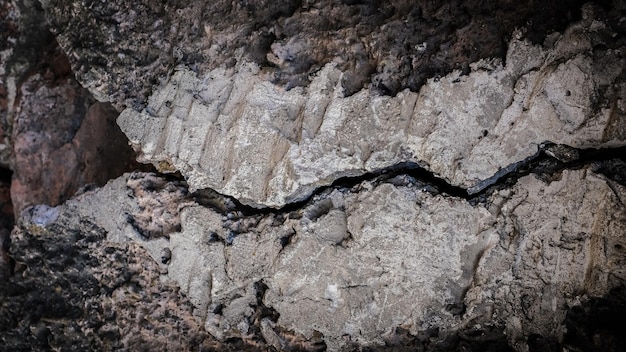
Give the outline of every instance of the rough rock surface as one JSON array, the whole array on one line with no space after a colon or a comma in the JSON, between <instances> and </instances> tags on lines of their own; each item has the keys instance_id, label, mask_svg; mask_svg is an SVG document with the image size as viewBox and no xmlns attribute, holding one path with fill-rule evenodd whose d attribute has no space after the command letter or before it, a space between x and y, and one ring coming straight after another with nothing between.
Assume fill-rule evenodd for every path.
<instances>
[{"instance_id":1,"label":"rough rock surface","mask_svg":"<svg viewBox=\"0 0 626 352\"><path fill-rule=\"evenodd\" d=\"M225 2L206 5L147 1L135 8L113 2L73 5L71 0L43 1L63 49L68 51L79 80L99 99L127 108L117 121L145 160L159 166L162 171L179 170L187 177L192 189L210 188L251 205L277 207L306 198L312 190L343 176L360 174L404 162L416 162L456 185L475 191L490 183L504 169L536 153L540 144L546 141L580 147L625 144L626 132L621 122L626 114L622 97L626 94L623 75L624 25L618 5L606 10L596 4L567 12L560 2L541 8L524 5L515 11L492 4L461 5L393 2L387 4L350 2L334 6L325 1L282 4L259 2L235 5ZM563 19L581 19L565 29ZM503 35L511 36L508 47L502 42ZM528 23L525 32L512 30ZM322 22L311 26L312 17ZM89 15L89 24L81 20Z\"/></svg>"},{"instance_id":2,"label":"rough rock surface","mask_svg":"<svg viewBox=\"0 0 626 352\"><path fill-rule=\"evenodd\" d=\"M119 176L125 171L136 167L135 156L115 122L117 114L110 105L95 101L91 94L74 79L67 57L59 48L53 35L49 31L43 10L37 1L27 0L0 1L0 278L3 297L24 292L4 282L14 275L15 256L11 257L7 251L12 241L10 234L14 224L14 214L19 215L26 206L38 204L56 205L72 196L79 188L90 184L102 185L111 178ZM27 301L22 301L17 305L29 314L28 310L36 308L27 305L20 307ZM29 350L38 346L29 344L30 340L22 342ZM45 292L38 292L40 301L45 302ZM7 326L3 325L2 334L8 333ZM49 280L42 276L41 283ZM8 344L2 349L11 349Z\"/></svg>"},{"instance_id":3,"label":"rough rock surface","mask_svg":"<svg viewBox=\"0 0 626 352\"><path fill-rule=\"evenodd\" d=\"M164 350L175 351L230 350L206 333L192 316L192 307L175 286L159 281L159 267L150 261L142 248L135 243L114 243L105 241L106 232L92 222L75 214L46 206L30 207L12 234L11 255L16 262L15 273L9 280L0 280L0 331L0 351L63 350L94 350L109 351Z\"/></svg>"},{"instance_id":4,"label":"rough rock surface","mask_svg":"<svg viewBox=\"0 0 626 352\"><path fill-rule=\"evenodd\" d=\"M86 350L451 351L626 351L626 341L618 328L626 310L626 118L625 95L626 6L620 1L585 4L567 2L293 1L139 1L13 0L0 2L0 165L0 350ZM120 173L132 153L114 125L115 107L122 114L116 119L144 161L171 175L136 172L115 178L102 187L78 187L87 182L101 183ZM12 233L13 211L24 209ZM7 198L9 178L13 206Z\"/></svg>"},{"instance_id":5,"label":"rough rock surface","mask_svg":"<svg viewBox=\"0 0 626 352\"><path fill-rule=\"evenodd\" d=\"M209 3L196 2L143 0L132 4L121 1L99 1L43 0L51 25L64 49L71 53L70 58L79 80L100 99L109 100L118 105L143 109L154 85L167 76L175 65L184 64L204 74L222 66L232 67L241 59L252 62L262 67L268 79L286 88L309 85L310 76L331 61L337 63L346 74L341 84L348 92L354 93L370 83L377 89L394 95L405 88L417 91L427 78L445 75L455 69L468 70L470 63L482 58L504 57L506 40L516 27L528 26L529 38L539 44L551 32L563 30L568 23L579 18L581 1L557 1L537 3L532 1L502 2L464 1L443 2L394 0L385 2L349 0L343 1L319 0L277 2L262 0L239 2L220 0Z\"/></svg>"},{"instance_id":6,"label":"rough rock surface","mask_svg":"<svg viewBox=\"0 0 626 352\"><path fill-rule=\"evenodd\" d=\"M61 51L47 26L43 11L37 1L3 1L0 23L3 30L0 39L0 147L0 164L13 172L11 194L16 215L29 205L43 204L56 205L72 196L80 187L89 184L103 185L108 180L136 167L134 154L115 122L118 113L108 104L99 103L74 79L67 56Z\"/></svg>"},{"instance_id":7,"label":"rough rock surface","mask_svg":"<svg viewBox=\"0 0 626 352\"><path fill-rule=\"evenodd\" d=\"M21 84L22 98L17 108L19 112L13 122L12 142L14 151L11 166L14 175L11 190L14 207L17 214L30 205L43 204L56 205L69 198L82 186L92 183L102 185L111 178L121 174L133 166L134 153L128 146L115 121L118 114L107 104L95 102L88 92L70 77L51 84L45 84L45 78L36 74Z\"/></svg>"},{"instance_id":8,"label":"rough rock surface","mask_svg":"<svg viewBox=\"0 0 626 352\"><path fill-rule=\"evenodd\" d=\"M473 336L473 343L524 350L533 340L564 342L566 315L589 297L602 297L625 282L624 256L626 225L626 187L584 168L576 171L565 170L549 184L532 175L521 177L513 187L493 193L486 202L472 205L466 199L427 192L416 178L406 175L357 183L350 187L332 188L312 199L306 206L289 213L248 213L228 204L221 209L198 195L188 194L179 181L160 178L150 174L131 174L113 181L100 190L87 192L57 208L34 208L21 227L31 232L53 227L66 217L88 221L107 235L97 246L101 252L111 246L142 246L160 267L162 279L179 287L194 307L194 315L207 331L220 340L244 336L259 346L266 345L280 350L288 349L290 338L300 344L335 350L368 346L377 348L390 347L406 331L404 340L430 350L460 343L457 336ZM129 219L140 217L149 202L152 206L153 221L179 225L156 236L148 236ZM81 233L82 229L75 220L63 226L70 233ZM159 204L181 204L180 209L159 210ZM12 250L21 251L19 241Z\"/></svg>"},{"instance_id":9,"label":"rough rock surface","mask_svg":"<svg viewBox=\"0 0 626 352\"><path fill-rule=\"evenodd\" d=\"M610 21L601 19L599 7L587 6L581 22L571 26L562 34L553 34L542 47L516 36L510 41L505 64L498 60L484 60L471 65L472 71L465 77L458 70L442 78L429 80L417 94L404 89L394 97L380 95L368 88L347 97L340 83L345 73L335 64L329 64L314 74L310 86L288 91L267 81L257 64L242 62L231 68L222 67L201 75L184 66L178 68L156 88L141 112L127 107L117 121L132 143L138 146L143 160L180 171L186 176L192 189L211 188L251 205L277 207L307 198L314 189L344 176L353 176L406 162L419 164L454 184L476 193L513 165L537 153L540 145L546 141L578 147L616 146L626 144L623 66L624 39L614 40L617 34Z\"/></svg>"}]
</instances>

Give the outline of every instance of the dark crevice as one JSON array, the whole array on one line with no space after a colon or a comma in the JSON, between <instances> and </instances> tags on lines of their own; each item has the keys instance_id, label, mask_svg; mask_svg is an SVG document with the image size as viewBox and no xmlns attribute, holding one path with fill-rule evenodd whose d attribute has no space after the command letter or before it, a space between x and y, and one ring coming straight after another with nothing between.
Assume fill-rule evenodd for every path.
<instances>
[{"instance_id":1,"label":"dark crevice","mask_svg":"<svg viewBox=\"0 0 626 352\"><path fill-rule=\"evenodd\" d=\"M0 167L0 183L9 184L10 184L13 175L13 171L11 169L4 167Z\"/></svg>"},{"instance_id":2,"label":"dark crevice","mask_svg":"<svg viewBox=\"0 0 626 352\"><path fill-rule=\"evenodd\" d=\"M563 170L576 170L588 166L592 166L592 171L602 174L606 177L625 186L626 168L616 168L613 166L623 165L626 160L626 146L614 148L598 148L578 149L547 142L541 145L539 151L533 156L525 160L508 173L500 177L488 186L473 194L469 200L480 203L485 202L487 197L495 191L512 187L520 178L528 175L533 174L545 182L548 183L559 179ZM555 147L562 147L577 154L572 160L565 161L559 160L559 156L550 155Z\"/></svg>"},{"instance_id":3,"label":"dark crevice","mask_svg":"<svg viewBox=\"0 0 626 352\"><path fill-rule=\"evenodd\" d=\"M266 207L258 208L243 204L233 197L227 196L210 189L199 190L191 194L195 201L202 205L208 206L222 213L237 210L244 216L268 214L284 214L293 212L301 209L310 203L318 196L332 189L353 189L363 182L370 181L375 184L390 183L399 186L409 186L418 187L426 192L464 199L474 206L487 202L490 195L496 191L514 186L521 177L533 174L547 183L559 179L562 171L579 169L591 165L592 170L626 187L626 146L613 148L595 148L579 149L544 141L540 146L537 153L521 161L512 164L498 171L491 177L468 189L454 185L414 162L402 162L389 167L355 176L342 177L337 179L329 185L319 187L306 198L279 208Z\"/></svg>"},{"instance_id":4,"label":"dark crevice","mask_svg":"<svg viewBox=\"0 0 626 352\"><path fill-rule=\"evenodd\" d=\"M568 311L564 322L567 328L563 342L564 346L573 351L626 351L626 335L623 334L623 318L626 313L626 287L622 286L613 289L603 297L595 297L577 306L573 307Z\"/></svg>"},{"instance_id":5,"label":"dark crevice","mask_svg":"<svg viewBox=\"0 0 626 352\"><path fill-rule=\"evenodd\" d=\"M10 191L11 180L13 174L11 170L7 168L0 167L0 282L13 275L15 263L13 259L8 255L11 242L10 234L15 222L15 216L11 200Z\"/></svg>"}]
</instances>

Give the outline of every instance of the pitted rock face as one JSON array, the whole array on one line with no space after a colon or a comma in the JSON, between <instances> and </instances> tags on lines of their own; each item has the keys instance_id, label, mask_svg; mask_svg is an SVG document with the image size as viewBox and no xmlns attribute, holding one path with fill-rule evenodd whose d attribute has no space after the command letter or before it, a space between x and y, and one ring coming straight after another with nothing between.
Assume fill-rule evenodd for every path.
<instances>
[{"instance_id":1,"label":"pitted rock face","mask_svg":"<svg viewBox=\"0 0 626 352\"><path fill-rule=\"evenodd\" d=\"M76 212L65 212L65 208L51 208L43 206L29 208L12 234L11 256L19 263L13 276L0 282L0 297L3 303L0 307L0 351L53 350L123 350L154 349L198 351L205 350L229 350L204 331L192 315L192 304L179 294L179 289L173 285L159 282L159 267L151 262L145 250L136 243L118 243L106 242L106 232L88 219L78 217ZM243 345L241 350L254 350Z\"/></svg>"},{"instance_id":2,"label":"pitted rock face","mask_svg":"<svg viewBox=\"0 0 626 352\"><path fill-rule=\"evenodd\" d=\"M116 178L100 189L88 188L58 207L27 207L14 232L10 251L0 283L0 348L64 348L74 343L85 349L134 349L156 346L168 349L230 348L237 350L497 350L586 349L590 346L619 346L620 338L598 342L601 335L583 323L587 310L625 285L626 183L625 178L626 122L624 56L626 46L624 6L589 4L567 11L568 3L463 2L393 1L230 1L196 2L142 0L131 4L119 1L42 0L49 22L80 83L100 101L109 101L122 112L117 120L142 159L164 172L181 172L170 177L138 172ZM58 145L83 150L103 125L74 126L71 112L104 108L71 80L79 103L77 110L53 104L55 116L68 118L63 128L50 134ZM24 120L11 131L21 139L36 135L45 115L41 106L15 96ZM41 93L32 97L49 97L58 86L32 83L37 75L8 86ZM34 149L19 154L20 165L56 159ZM102 120L89 112L85 119Z\"/></svg>"},{"instance_id":3,"label":"pitted rock face","mask_svg":"<svg viewBox=\"0 0 626 352\"><path fill-rule=\"evenodd\" d=\"M63 48L68 51L80 81L101 99L113 101L119 107L127 106L117 122L141 154L141 160L161 166L161 171L178 170L187 178L192 189L210 188L256 207L277 207L309 197L311 191L344 176L354 176L410 161L424 167L455 185L477 192L510 166L533 155L544 141L581 147L625 144L624 108L619 98L625 91L621 64L624 41L618 11L606 12L598 5L585 5L580 20L563 31L547 34L549 25L561 30L561 22L579 12L560 13L558 4L542 8L522 6L518 12L495 8L396 2L386 4L349 2L333 5L326 2L277 4L258 2L234 5L227 1L209 5L147 2L133 9L115 2L71 6L68 1L45 1L45 6ZM523 31L512 32L515 27L532 18L532 24ZM82 31L80 18L90 15L94 19ZM495 27L512 36L507 47ZM559 19L546 24L533 15ZM314 16L321 24L308 27ZM85 48L85 39L96 41ZM70 17L71 10L80 14L77 18Z\"/></svg>"}]
</instances>

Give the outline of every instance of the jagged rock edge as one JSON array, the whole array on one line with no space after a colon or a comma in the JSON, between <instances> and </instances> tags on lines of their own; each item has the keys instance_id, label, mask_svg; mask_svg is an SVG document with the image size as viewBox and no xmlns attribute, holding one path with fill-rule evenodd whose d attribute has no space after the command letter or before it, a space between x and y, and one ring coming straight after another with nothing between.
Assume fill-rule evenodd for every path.
<instances>
[{"instance_id":1,"label":"jagged rock edge","mask_svg":"<svg viewBox=\"0 0 626 352\"><path fill-rule=\"evenodd\" d=\"M415 162L403 162L369 172L365 172L359 175L339 177L329 184L320 186L312 190L306 197L286 204L281 207L256 207L242 203L235 197L221 193L209 188L200 189L190 193L198 204L213 208L219 212L225 212L204 199L208 197L217 197L230 200L236 210L240 211L245 215L276 214L292 212L303 208L314 200L318 196L330 189L345 188L351 188L365 181L387 182L396 177L405 175L412 178L419 184L424 185L423 190L432 194L441 194L445 196L463 199L473 205L477 205L486 202L488 197L495 191L512 187L521 177L531 174L553 174L567 169L574 170L596 162L614 159L626 160L626 146L607 148L580 148L566 147L579 153L579 157L571 161L563 162L545 152L558 144L547 141L539 146L535 154L520 161L511 164L497 172L491 177L481 181L475 186L467 189L452 184ZM180 179L184 177L179 173L162 174L169 178ZM550 163L552 167L547 168L545 163Z\"/></svg>"}]
</instances>

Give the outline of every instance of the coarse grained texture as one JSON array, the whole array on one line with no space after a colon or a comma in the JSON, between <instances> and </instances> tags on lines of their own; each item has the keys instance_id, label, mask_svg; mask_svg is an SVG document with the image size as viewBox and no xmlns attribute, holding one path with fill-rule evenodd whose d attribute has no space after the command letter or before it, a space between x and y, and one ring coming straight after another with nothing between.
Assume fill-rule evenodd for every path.
<instances>
[{"instance_id":1,"label":"coarse grained texture","mask_svg":"<svg viewBox=\"0 0 626 352\"><path fill-rule=\"evenodd\" d=\"M586 169L574 171L564 171L559 178L548 184L541 184L532 175L521 179L516 186L493 197L491 211L497 213L504 228L498 234L499 242L486 250L476 268L472 286L467 293L465 302L468 306L468 315L478 321L482 319L503 321L507 327L507 336L521 345L528 335L520 336L519 331L542 336L555 335L560 340L566 331L563 322L565 312L582 299L606 294L612 288L622 286L626 278L624 270L623 247L626 240L624 229L626 218L624 203L626 187L598 177ZM493 310L493 302L508 302L497 309Z\"/></svg>"},{"instance_id":2,"label":"coarse grained texture","mask_svg":"<svg viewBox=\"0 0 626 352\"><path fill-rule=\"evenodd\" d=\"M100 189L89 187L59 207L38 206L26 208L11 238L9 257L0 251L0 347L9 350L57 349L112 350L345 350L496 351L623 350L625 341L610 324L624 318L626 229L624 147L600 150L625 144L624 95L625 7L617 0L611 8L592 3L567 10L566 2L473 2L249 1L229 2L41 0L65 57L51 40L45 53L28 43L40 34L50 39L38 2L18 0L0 6L9 23L7 46L0 45L3 92L0 88L0 118L6 137L1 142L19 181L32 164L37 174L69 159L54 157L58 150L101 156L89 147L115 114L108 105L97 103L70 77L70 62L79 81L98 99L126 109L118 120L143 158L165 172L181 171L184 177L137 173L116 178ZM73 180L74 163L69 161L66 172L48 172L60 180ZM18 42L11 23L19 24ZM28 143L49 136L45 143Z\"/></svg>"},{"instance_id":3,"label":"coarse grained texture","mask_svg":"<svg viewBox=\"0 0 626 352\"><path fill-rule=\"evenodd\" d=\"M11 0L0 3L0 165L9 166L12 153L11 133L15 113L15 105L19 95L19 84L23 76L37 64L45 53L47 45L55 39L47 29L43 11L38 2L31 0Z\"/></svg>"},{"instance_id":4,"label":"coarse grained texture","mask_svg":"<svg viewBox=\"0 0 626 352\"><path fill-rule=\"evenodd\" d=\"M518 163L535 154L545 141L579 147L617 146L626 143L626 113L623 97L626 92L623 71L624 37L615 37L624 29L612 23L599 7L585 6L582 21L568 27L562 35L554 34L544 46L534 45L518 36L510 41L505 65L499 61L482 61L471 65L473 71L465 77L456 72L438 80L429 80L418 93L405 90L392 97L378 95L367 88L347 97L339 83L345 73L335 64L329 64L317 73L308 87L286 91L264 79L258 66L252 63L216 69L202 76L182 66L152 94L143 112L128 108L121 113L117 123L140 151L142 160L159 164L162 170L177 169L186 176L192 189L211 188L251 205L278 207L308 197L313 190L344 176L353 176L405 162L417 163L456 185L477 192Z\"/></svg>"},{"instance_id":5,"label":"coarse grained texture","mask_svg":"<svg viewBox=\"0 0 626 352\"><path fill-rule=\"evenodd\" d=\"M125 171L136 167L135 154L127 144L124 136L115 123L117 114L109 104L94 101L89 92L78 84L70 75L69 66L65 66L67 70L61 78L51 70L43 70L27 78L19 84L20 94L16 103L11 136L12 155L9 161L13 176L11 191L14 208L17 215L27 206L39 204L56 205L68 199L81 187L88 184L102 185L112 177L116 177ZM63 61L65 56L58 52L53 58Z\"/></svg>"},{"instance_id":6,"label":"coarse grained texture","mask_svg":"<svg viewBox=\"0 0 626 352\"><path fill-rule=\"evenodd\" d=\"M125 351L152 350L227 351L231 349L209 336L192 316L192 306L174 285L159 282L159 268L136 242L116 243L106 241L106 232L87 218L56 208L37 206L28 209L12 235L11 255L16 262L15 273L10 279L0 281L0 342L0 351L64 350L78 350ZM246 344L240 343L239 348L247 351Z\"/></svg>"},{"instance_id":7,"label":"coarse grained texture","mask_svg":"<svg viewBox=\"0 0 626 352\"><path fill-rule=\"evenodd\" d=\"M6 29L0 35L0 152L0 164L13 172L11 195L15 213L19 214L26 206L38 204L56 205L72 196L79 187L93 183L99 185L131 168L136 168L135 155L115 122L118 113L108 104L95 101L91 94L74 79L67 56L62 52L47 25L43 10L37 1L27 0L3 1L0 7L0 28Z\"/></svg>"},{"instance_id":8,"label":"coarse grained texture","mask_svg":"<svg viewBox=\"0 0 626 352\"><path fill-rule=\"evenodd\" d=\"M224 0L208 2L171 0L165 1L145 0L129 3L122 1L103 1L46 0L42 2L62 47L68 52L79 81L99 99L113 102L118 107L143 108L154 84L169 74L174 66L181 63L205 73L224 65L232 65L242 58L260 65L270 80L287 88L309 85L309 76L328 63L335 62L347 73L342 83L347 93L351 94L370 84L381 92L394 95L405 88L417 91L427 78L444 75L455 69L468 70L470 63L486 57L503 57L505 50L504 42L515 28L529 24L529 37L535 42L541 42L549 32L562 30L568 22L579 18L582 1L518 2L453 1L445 2L393 0L388 2L374 1L290 1L280 2L261 0L238 2Z\"/></svg>"},{"instance_id":9,"label":"coarse grained texture","mask_svg":"<svg viewBox=\"0 0 626 352\"><path fill-rule=\"evenodd\" d=\"M252 336L281 350L288 335L302 344L321 339L330 351L359 347L389 346L405 330L421 348L436 349L469 334L481 343L523 350L538 337L563 342L566 313L591 297L601 297L623 283L626 218L626 188L585 168L576 171L564 170L548 184L532 175L522 177L513 187L494 193L486 204L470 205L465 199L427 193L413 177L400 175L386 182L365 181L350 188L333 188L316 196L307 205L291 213L257 214L246 215L234 209L221 213L188 200L179 211L180 231L168 233L168 238L145 238L124 217L140 207L129 191L133 179L160 185L150 197L171 197L171 187L150 175L136 174L115 180L101 190L87 193L67 203L63 210L88 217L105 212L114 216L94 221L109 230L109 241L138 241L161 266L164 280L172 280L190 297L196 317L203 321L208 332L222 340L238 336Z\"/></svg>"}]
</instances>

